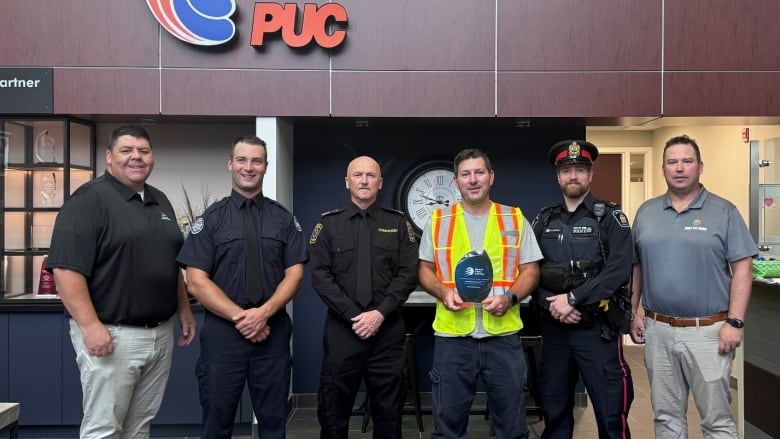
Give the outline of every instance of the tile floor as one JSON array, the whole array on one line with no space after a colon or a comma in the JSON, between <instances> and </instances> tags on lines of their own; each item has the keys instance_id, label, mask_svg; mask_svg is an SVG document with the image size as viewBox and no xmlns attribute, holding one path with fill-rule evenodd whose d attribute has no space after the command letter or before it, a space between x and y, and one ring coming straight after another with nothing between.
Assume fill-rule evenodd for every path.
<instances>
[{"instance_id":1,"label":"tile floor","mask_svg":"<svg viewBox=\"0 0 780 439\"><path fill-rule=\"evenodd\" d=\"M626 346L625 353L633 374L635 397L629 415L629 423L633 439L653 439L652 412L650 401L648 381L643 362L643 348L638 346ZM287 439L309 439L318 437L319 428L315 408L296 408L292 414L288 428ZM597 437L597 430L591 406L575 409L575 430L574 439L589 439ZM403 439L420 438L429 438L432 428L431 416L423 416L425 432L419 434L414 415L404 416ZM469 423L469 438L474 439L489 438L489 423L480 415L471 415ZM692 439L703 438L698 428L699 416L694 404L690 401L688 410L689 428L689 437ZM352 416L349 438L372 438L370 425L367 433L361 433L361 417ZM530 438L539 438L545 425L535 417L531 416L528 420L530 431ZM736 391L733 391L733 409L736 414Z\"/></svg>"}]
</instances>

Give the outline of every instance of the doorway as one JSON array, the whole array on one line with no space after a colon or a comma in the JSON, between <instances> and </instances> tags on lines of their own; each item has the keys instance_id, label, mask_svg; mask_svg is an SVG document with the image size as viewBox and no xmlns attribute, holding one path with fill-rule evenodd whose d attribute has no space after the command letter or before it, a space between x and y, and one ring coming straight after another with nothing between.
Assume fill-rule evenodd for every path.
<instances>
[{"instance_id":1,"label":"doorway","mask_svg":"<svg viewBox=\"0 0 780 439\"><path fill-rule=\"evenodd\" d=\"M651 191L652 183L649 179L652 166L651 148L639 147L624 148L618 147L601 147L599 155L593 166L594 173L591 185L591 190L595 197L607 201L618 203L632 222L638 208L643 202L651 197Z\"/></svg>"}]
</instances>

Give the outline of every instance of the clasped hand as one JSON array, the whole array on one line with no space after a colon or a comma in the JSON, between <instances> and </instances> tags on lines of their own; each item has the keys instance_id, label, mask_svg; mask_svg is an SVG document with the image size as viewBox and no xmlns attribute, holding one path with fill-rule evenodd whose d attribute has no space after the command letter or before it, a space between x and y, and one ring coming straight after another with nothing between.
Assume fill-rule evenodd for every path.
<instances>
[{"instance_id":1,"label":"clasped hand","mask_svg":"<svg viewBox=\"0 0 780 439\"><path fill-rule=\"evenodd\" d=\"M235 324L235 328L247 339L255 343L261 342L269 336L270 332L270 328L267 323L270 316L264 306L254 308L243 310L233 317L232 319Z\"/></svg>"}]
</instances>

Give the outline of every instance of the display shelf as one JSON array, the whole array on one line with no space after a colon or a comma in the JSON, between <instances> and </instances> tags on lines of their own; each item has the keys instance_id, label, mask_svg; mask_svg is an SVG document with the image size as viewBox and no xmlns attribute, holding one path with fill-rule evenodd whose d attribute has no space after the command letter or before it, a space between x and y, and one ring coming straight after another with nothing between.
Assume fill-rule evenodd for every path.
<instances>
[{"instance_id":1,"label":"display shelf","mask_svg":"<svg viewBox=\"0 0 780 439\"><path fill-rule=\"evenodd\" d=\"M95 161L94 123L69 117L45 118L0 118L0 154L2 154L3 172L0 178L0 194L4 195L0 201L3 211L3 225L0 237L0 248L3 252L0 273L0 301L11 300L25 300L44 301L58 298L57 294L40 294L39 287L43 263L51 242L51 236L57 214L64 203L76 189L94 177Z\"/></svg>"}]
</instances>

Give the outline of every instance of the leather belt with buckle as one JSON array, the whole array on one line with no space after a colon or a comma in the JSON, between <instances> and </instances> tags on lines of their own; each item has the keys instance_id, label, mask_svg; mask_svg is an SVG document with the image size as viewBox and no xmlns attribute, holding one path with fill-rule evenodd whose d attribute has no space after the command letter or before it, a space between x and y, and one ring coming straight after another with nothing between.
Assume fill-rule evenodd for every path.
<instances>
[{"instance_id":1,"label":"leather belt with buckle","mask_svg":"<svg viewBox=\"0 0 780 439\"><path fill-rule=\"evenodd\" d=\"M728 312L725 312L704 317L676 317L659 314L645 309L645 315L649 318L664 323L668 324L673 327L683 327L708 326L726 320L728 316Z\"/></svg>"}]
</instances>

